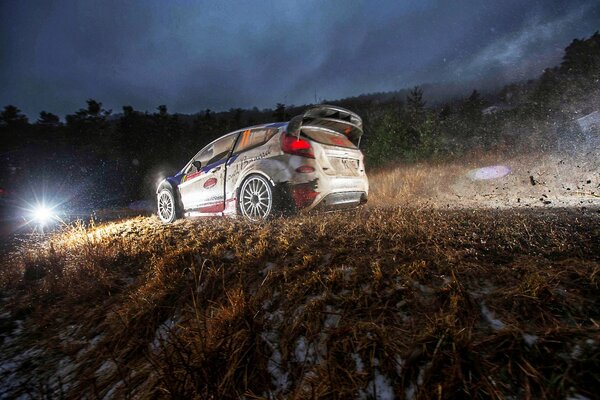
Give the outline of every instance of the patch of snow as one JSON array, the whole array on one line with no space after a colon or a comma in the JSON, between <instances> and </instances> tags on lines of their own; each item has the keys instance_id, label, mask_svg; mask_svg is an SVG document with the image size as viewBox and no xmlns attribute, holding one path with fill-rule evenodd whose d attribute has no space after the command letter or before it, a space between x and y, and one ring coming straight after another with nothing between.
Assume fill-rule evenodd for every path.
<instances>
[{"instance_id":1,"label":"patch of snow","mask_svg":"<svg viewBox=\"0 0 600 400\"><path fill-rule=\"evenodd\" d=\"M407 302L406 300L402 300L397 303L396 304L396 308L401 308L408 303Z\"/></svg>"},{"instance_id":2,"label":"patch of snow","mask_svg":"<svg viewBox=\"0 0 600 400\"><path fill-rule=\"evenodd\" d=\"M537 335L523 334L523 338L526 344L531 347L532 346L537 342L538 338L538 336Z\"/></svg>"},{"instance_id":3,"label":"patch of snow","mask_svg":"<svg viewBox=\"0 0 600 400\"><path fill-rule=\"evenodd\" d=\"M401 357L399 354L395 355L395 365L397 374L400 378L402 375L402 373L405 362Z\"/></svg>"},{"instance_id":4,"label":"patch of snow","mask_svg":"<svg viewBox=\"0 0 600 400\"><path fill-rule=\"evenodd\" d=\"M468 293L474 298L480 298L493 292L497 290L497 288L488 281L485 281L483 285L476 291L469 291Z\"/></svg>"},{"instance_id":5,"label":"patch of snow","mask_svg":"<svg viewBox=\"0 0 600 400\"><path fill-rule=\"evenodd\" d=\"M111 360L105 360L101 365L95 372L95 377L100 378L106 377L111 375L116 371L117 367L115 363Z\"/></svg>"},{"instance_id":6,"label":"patch of snow","mask_svg":"<svg viewBox=\"0 0 600 400\"><path fill-rule=\"evenodd\" d=\"M413 281L412 284L413 287L420 290L422 293L427 294L432 294L435 292L434 289L431 288L420 283L416 281Z\"/></svg>"},{"instance_id":7,"label":"patch of snow","mask_svg":"<svg viewBox=\"0 0 600 400\"><path fill-rule=\"evenodd\" d=\"M98 335L97 335L90 340L89 344L94 347L104 338L104 334L100 334Z\"/></svg>"},{"instance_id":8,"label":"patch of snow","mask_svg":"<svg viewBox=\"0 0 600 400\"><path fill-rule=\"evenodd\" d=\"M56 392L63 392L68 391L71 386L71 382L76 372L81 365L77 363L73 363L69 357L63 357L58 364L58 368L56 372L50 380L51 382L51 388Z\"/></svg>"},{"instance_id":9,"label":"patch of snow","mask_svg":"<svg viewBox=\"0 0 600 400\"><path fill-rule=\"evenodd\" d=\"M296 342L295 350L294 353L296 361L300 363L314 363L316 358L315 355L315 351L314 347L311 343L307 342L306 338L304 336L300 336Z\"/></svg>"},{"instance_id":10,"label":"patch of snow","mask_svg":"<svg viewBox=\"0 0 600 400\"><path fill-rule=\"evenodd\" d=\"M272 377L272 383L276 388L275 395L287 391L290 385L290 382L288 378L289 374L282 369L282 357L278 343L279 337L277 332L272 331L270 332L265 332L261 335L263 339L269 346L271 348L272 354L268 361L267 368Z\"/></svg>"},{"instance_id":11,"label":"patch of snow","mask_svg":"<svg viewBox=\"0 0 600 400\"><path fill-rule=\"evenodd\" d=\"M28 381L28 378L18 373L22 369L31 370L36 364L35 360L42 357L44 353L41 349L34 347L20 353L9 355L5 352L6 347L3 345L3 350L0 354L0 383L0 398L13 398L18 394L18 390Z\"/></svg>"},{"instance_id":12,"label":"patch of snow","mask_svg":"<svg viewBox=\"0 0 600 400\"><path fill-rule=\"evenodd\" d=\"M278 310L276 311L271 313L267 313L266 315L266 319L271 323L275 325L279 324L284 321L283 320L283 316L284 314L282 310ZM303 310L303 305L302 308Z\"/></svg>"},{"instance_id":13,"label":"patch of snow","mask_svg":"<svg viewBox=\"0 0 600 400\"><path fill-rule=\"evenodd\" d=\"M16 326L13 330L10 335L8 335L4 336L4 345L9 345L15 342L21 334L23 331L23 320L15 320L14 323Z\"/></svg>"},{"instance_id":14,"label":"patch of snow","mask_svg":"<svg viewBox=\"0 0 600 400\"><path fill-rule=\"evenodd\" d=\"M408 322L410 321L410 317L407 313L403 312L398 312L397 314L404 323Z\"/></svg>"},{"instance_id":15,"label":"patch of snow","mask_svg":"<svg viewBox=\"0 0 600 400\"><path fill-rule=\"evenodd\" d=\"M167 340L171 332L176 326L177 322L172 316L163 322L156 330L153 341L150 345L151 350L154 352L158 351L163 343Z\"/></svg>"},{"instance_id":16,"label":"patch of snow","mask_svg":"<svg viewBox=\"0 0 600 400\"><path fill-rule=\"evenodd\" d=\"M370 399L379 400L391 400L395 399L394 391L389 378L383 375L376 369L374 371L374 378L368 384L365 390L359 392L358 398L362 400Z\"/></svg>"},{"instance_id":17,"label":"patch of snow","mask_svg":"<svg viewBox=\"0 0 600 400\"><path fill-rule=\"evenodd\" d=\"M91 351L95 349L95 348L98 344L104 338L104 334L100 334L95 336L89 341L88 346L79 350L76 356L77 359L83 358L86 355Z\"/></svg>"},{"instance_id":18,"label":"patch of snow","mask_svg":"<svg viewBox=\"0 0 600 400\"><path fill-rule=\"evenodd\" d=\"M124 384L124 380L120 380L110 388L102 398L104 400L109 400L115 398L115 396L114 396L116 391L120 386Z\"/></svg>"},{"instance_id":19,"label":"patch of snow","mask_svg":"<svg viewBox=\"0 0 600 400\"><path fill-rule=\"evenodd\" d=\"M73 337L81 327L80 325L68 325L65 330L61 331L58 336L62 342L72 342L75 340Z\"/></svg>"},{"instance_id":20,"label":"patch of snow","mask_svg":"<svg viewBox=\"0 0 600 400\"><path fill-rule=\"evenodd\" d=\"M326 342L327 336L322 334L319 339L318 343L316 345L312 342L308 342L304 336L299 337L296 343L294 354L295 360L300 363L315 364L321 363L323 361L326 354Z\"/></svg>"},{"instance_id":21,"label":"patch of snow","mask_svg":"<svg viewBox=\"0 0 600 400\"><path fill-rule=\"evenodd\" d=\"M267 310L271 307L272 303L273 302L269 299L268 299L264 301L262 305L262 309L266 311Z\"/></svg>"},{"instance_id":22,"label":"patch of snow","mask_svg":"<svg viewBox=\"0 0 600 400\"><path fill-rule=\"evenodd\" d=\"M583 354L583 351L581 347L577 344L576 344L571 352L571 358L575 359L579 359Z\"/></svg>"},{"instance_id":23,"label":"patch of snow","mask_svg":"<svg viewBox=\"0 0 600 400\"><path fill-rule=\"evenodd\" d=\"M353 267L349 266L343 266L338 269L340 270L342 277L342 279L347 282L348 281L350 281L352 275L353 269Z\"/></svg>"},{"instance_id":24,"label":"patch of snow","mask_svg":"<svg viewBox=\"0 0 600 400\"><path fill-rule=\"evenodd\" d=\"M568 400L589 400L591 399L587 397L576 393L571 395L570 395L565 399Z\"/></svg>"},{"instance_id":25,"label":"patch of snow","mask_svg":"<svg viewBox=\"0 0 600 400\"><path fill-rule=\"evenodd\" d=\"M412 381L409 386L405 391L405 396L407 400L414 400L415 396L417 392L417 387Z\"/></svg>"},{"instance_id":26,"label":"patch of snow","mask_svg":"<svg viewBox=\"0 0 600 400\"><path fill-rule=\"evenodd\" d=\"M337 327L341 318L340 311L336 311L330 306L326 306L326 310L327 316L324 322L324 328L328 329L335 328Z\"/></svg>"},{"instance_id":27,"label":"patch of snow","mask_svg":"<svg viewBox=\"0 0 600 400\"><path fill-rule=\"evenodd\" d=\"M364 371L364 365L361 358L359 354L355 353L354 352L351 356L355 363L356 369L357 372L360 373Z\"/></svg>"},{"instance_id":28,"label":"patch of snow","mask_svg":"<svg viewBox=\"0 0 600 400\"><path fill-rule=\"evenodd\" d=\"M494 313L489 310L486 305L482 302L480 305L482 313L492 328L493 329L497 331L502 329L506 326L505 325L501 320L495 318L495 317Z\"/></svg>"},{"instance_id":29,"label":"patch of snow","mask_svg":"<svg viewBox=\"0 0 600 400\"><path fill-rule=\"evenodd\" d=\"M426 370L430 368L431 364L432 363L429 363L425 366L420 368L417 380L417 385L419 386L423 385L424 381L424 378Z\"/></svg>"},{"instance_id":30,"label":"patch of snow","mask_svg":"<svg viewBox=\"0 0 600 400\"><path fill-rule=\"evenodd\" d=\"M271 271L277 267L276 263L268 262L265 264L266 266L261 272L262 275L266 275Z\"/></svg>"}]
</instances>

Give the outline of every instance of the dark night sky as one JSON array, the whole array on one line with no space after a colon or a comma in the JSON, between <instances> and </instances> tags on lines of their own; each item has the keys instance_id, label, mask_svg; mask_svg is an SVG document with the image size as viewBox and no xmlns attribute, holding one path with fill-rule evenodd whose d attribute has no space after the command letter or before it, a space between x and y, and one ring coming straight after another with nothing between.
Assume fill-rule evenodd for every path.
<instances>
[{"instance_id":1,"label":"dark night sky","mask_svg":"<svg viewBox=\"0 0 600 400\"><path fill-rule=\"evenodd\" d=\"M426 82L445 82L477 84L503 83L538 76L544 68L558 63L563 50L573 38L588 37L600 28L600 3L595 0L547 1L490 1L484 0L424 1L160 1L156 0L48 1L0 0L0 107L13 103L34 119L42 109L63 116L85 106L85 99L94 98L118 113L126 103L140 110L153 110L160 104L167 104L171 112L194 113L207 108L222 110L234 107L273 107L275 103L302 104L313 102L315 97L333 99L370 92L395 90Z\"/></svg>"}]
</instances>

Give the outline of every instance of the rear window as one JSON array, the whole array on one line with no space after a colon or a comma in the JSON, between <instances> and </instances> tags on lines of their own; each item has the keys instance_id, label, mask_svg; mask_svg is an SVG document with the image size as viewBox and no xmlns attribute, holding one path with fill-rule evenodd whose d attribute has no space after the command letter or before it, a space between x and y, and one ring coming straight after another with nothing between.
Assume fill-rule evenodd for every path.
<instances>
[{"instance_id":1,"label":"rear window","mask_svg":"<svg viewBox=\"0 0 600 400\"><path fill-rule=\"evenodd\" d=\"M234 153L236 153L250 149L261 145L267 142L279 130L275 128L258 128L260 129L247 130L242 133L235 148Z\"/></svg>"},{"instance_id":2,"label":"rear window","mask_svg":"<svg viewBox=\"0 0 600 400\"><path fill-rule=\"evenodd\" d=\"M302 129L302 133L311 139L319 143L327 145L337 146L339 147L356 149L358 147L347 138L347 137L342 134L337 133L320 129L307 129Z\"/></svg>"}]
</instances>

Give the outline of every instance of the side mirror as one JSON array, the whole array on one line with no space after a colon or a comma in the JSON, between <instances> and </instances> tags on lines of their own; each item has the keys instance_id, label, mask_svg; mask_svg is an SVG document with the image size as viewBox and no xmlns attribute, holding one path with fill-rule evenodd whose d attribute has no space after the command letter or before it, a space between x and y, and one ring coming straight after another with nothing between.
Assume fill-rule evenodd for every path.
<instances>
[{"instance_id":1,"label":"side mirror","mask_svg":"<svg viewBox=\"0 0 600 400\"><path fill-rule=\"evenodd\" d=\"M196 160L192 162L193 165L196 169L198 171L201 169L202 165L200 161Z\"/></svg>"}]
</instances>

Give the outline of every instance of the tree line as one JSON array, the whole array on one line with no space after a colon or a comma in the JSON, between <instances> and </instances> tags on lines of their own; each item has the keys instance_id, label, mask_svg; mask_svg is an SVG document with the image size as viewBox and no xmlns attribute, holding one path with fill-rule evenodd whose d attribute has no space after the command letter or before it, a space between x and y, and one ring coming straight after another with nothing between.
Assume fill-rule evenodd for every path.
<instances>
[{"instance_id":1,"label":"tree line","mask_svg":"<svg viewBox=\"0 0 600 400\"><path fill-rule=\"evenodd\" d=\"M273 109L231 109L225 112L215 112L208 109L193 115L171 114L166 105L159 105L154 112L141 112L129 105L123 106L118 114L104 108L100 101L90 98L84 107L66 116L64 124L57 115L44 111L32 123L15 105L7 105L0 113L0 128L1 186L16 186L39 179L79 188L75 197L98 202L117 202L151 195L155 181L162 175L173 173L207 143L229 131L256 124L288 120L310 106L294 107L279 103ZM600 35L597 31L591 38L574 40L565 50L561 65L545 70L538 79L508 85L496 92L483 94L474 89L469 96L448 101L443 104L428 105L422 88L417 86L404 98L385 96L380 100L375 96L363 96L327 102L348 108L363 117L365 132L361 146L369 168L384 166L391 163L462 157L465 153L476 151L528 150L534 147L543 149L580 135L575 119L600 108Z\"/></svg>"}]
</instances>

